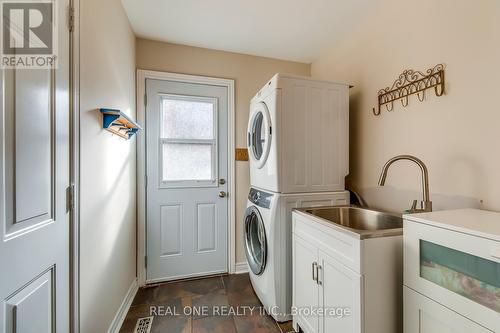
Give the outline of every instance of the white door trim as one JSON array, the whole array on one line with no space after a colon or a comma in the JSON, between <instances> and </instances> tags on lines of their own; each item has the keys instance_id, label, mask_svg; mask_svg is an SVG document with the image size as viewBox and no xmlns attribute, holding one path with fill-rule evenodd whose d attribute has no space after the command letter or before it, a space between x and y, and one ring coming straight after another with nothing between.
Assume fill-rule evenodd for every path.
<instances>
[{"instance_id":1,"label":"white door trim","mask_svg":"<svg viewBox=\"0 0 500 333\"><path fill-rule=\"evenodd\" d=\"M70 213L70 300L70 333L80 333L80 216L79 212L80 204L79 196L80 184L80 77L80 0L70 0L70 5L73 10L73 26L70 32L70 181L74 187L73 208Z\"/></svg>"},{"instance_id":2,"label":"white door trim","mask_svg":"<svg viewBox=\"0 0 500 333\"><path fill-rule=\"evenodd\" d=\"M153 79L200 84L208 84L227 87L228 95L228 178L229 189L228 212L228 273L234 273L235 269L235 230L236 225L235 216L235 143L235 97L234 80L228 79L172 73L137 69L137 121L145 128L145 100L146 89L145 85L146 79ZM144 133L137 134L137 168L138 220L137 237L137 270L139 287L145 285L146 281L146 268L145 264L146 248L146 190L145 186L146 170L146 142Z\"/></svg>"}]
</instances>

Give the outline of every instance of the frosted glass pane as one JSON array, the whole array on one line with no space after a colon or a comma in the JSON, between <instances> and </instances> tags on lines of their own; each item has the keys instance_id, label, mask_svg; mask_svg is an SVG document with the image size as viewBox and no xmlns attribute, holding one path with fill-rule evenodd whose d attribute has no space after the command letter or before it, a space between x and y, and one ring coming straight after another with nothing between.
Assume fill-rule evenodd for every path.
<instances>
[{"instance_id":1,"label":"frosted glass pane","mask_svg":"<svg viewBox=\"0 0 500 333\"><path fill-rule=\"evenodd\" d=\"M163 172L162 177L163 181L199 180L213 180L213 163L212 152L213 146L210 144L201 144L167 143L163 145Z\"/></svg>"},{"instance_id":2,"label":"frosted glass pane","mask_svg":"<svg viewBox=\"0 0 500 333\"><path fill-rule=\"evenodd\" d=\"M209 102L197 101L191 101L171 99L163 99L162 104L162 138L179 139L214 139L214 104Z\"/></svg>"},{"instance_id":3,"label":"frosted glass pane","mask_svg":"<svg viewBox=\"0 0 500 333\"><path fill-rule=\"evenodd\" d=\"M420 240L420 271L421 277L439 285L496 311L500 313L500 263L492 261L426 241Z\"/></svg>"}]
</instances>

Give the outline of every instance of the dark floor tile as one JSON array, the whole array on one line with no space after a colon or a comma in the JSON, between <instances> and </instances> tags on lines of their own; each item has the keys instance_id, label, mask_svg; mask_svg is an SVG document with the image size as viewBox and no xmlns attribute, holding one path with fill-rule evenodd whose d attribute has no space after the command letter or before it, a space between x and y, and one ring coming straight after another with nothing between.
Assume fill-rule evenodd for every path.
<instances>
[{"instance_id":1,"label":"dark floor tile","mask_svg":"<svg viewBox=\"0 0 500 333\"><path fill-rule=\"evenodd\" d=\"M149 306L145 305L142 305L138 306L133 306L130 308L119 332L122 333L132 333L136 325L137 319L150 316L149 311Z\"/></svg>"},{"instance_id":2,"label":"dark floor tile","mask_svg":"<svg viewBox=\"0 0 500 333\"><path fill-rule=\"evenodd\" d=\"M249 274L245 273L247 274L239 274L227 275L222 277L224 284L224 286L227 292L237 292L252 285L251 284Z\"/></svg>"},{"instance_id":3,"label":"dark floor tile","mask_svg":"<svg viewBox=\"0 0 500 333\"><path fill-rule=\"evenodd\" d=\"M221 314L221 306L226 308L229 306L228 297L225 293L215 292L217 293L211 293L204 295L192 297L193 318L197 318L209 316L215 316Z\"/></svg>"},{"instance_id":4,"label":"dark floor tile","mask_svg":"<svg viewBox=\"0 0 500 333\"><path fill-rule=\"evenodd\" d=\"M262 306L251 284L250 278L248 274L236 274L234 275L229 275L223 277L224 286L228 295L229 304L232 306Z\"/></svg>"},{"instance_id":5,"label":"dark floor tile","mask_svg":"<svg viewBox=\"0 0 500 333\"><path fill-rule=\"evenodd\" d=\"M155 300L165 300L173 298L189 297L193 297L202 295L210 293L225 293L224 285L220 276L210 278L194 280L184 281L175 282L166 284L159 286L157 291L155 294Z\"/></svg>"},{"instance_id":6,"label":"dark floor tile","mask_svg":"<svg viewBox=\"0 0 500 333\"><path fill-rule=\"evenodd\" d=\"M191 317L184 315L184 307L191 305L191 298L184 298L182 299L171 299L164 303L155 305L144 304L131 307L120 330L120 333L132 333L139 318L153 316L152 333L168 332L189 333L191 332ZM162 306L161 309L156 306Z\"/></svg>"},{"instance_id":7,"label":"dark floor tile","mask_svg":"<svg viewBox=\"0 0 500 333\"><path fill-rule=\"evenodd\" d=\"M237 333L234 321L232 316L217 316L213 317L206 317L198 319L194 319L192 329L193 327L192 333Z\"/></svg>"},{"instance_id":8,"label":"dark floor tile","mask_svg":"<svg viewBox=\"0 0 500 333\"><path fill-rule=\"evenodd\" d=\"M241 316L236 316L234 319L235 323L238 333L281 333L281 332L277 324L272 317L264 314L255 313L251 315Z\"/></svg>"},{"instance_id":9,"label":"dark floor tile","mask_svg":"<svg viewBox=\"0 0 500 333\"><path fill-rule=\"evenodd\" d=\"M154 317L151 333L192 333L192 318L185 316L178 316L174 317Z\"/></svg>"},{"instance_id":10,"label":"dark floor tile","mask_svg":"<svg viewBox=\"0 0 500 333\"><path fill-rule=\"evenodd\" d=\"M288 322L278 323L278 325L282 333L290 333L290 332L294 333L295 331L293 327L293 322L291 321L286 321Z\"/></svg>"},{"instance_id":11,"label":"dark floor tile","mask_svg":"<svg viewBox=\"0 0 500 333\"><path fill-rule=\"evenodd\" d=\"M132 333L138 318L154 315L152 333L272 333L284 333L293 332L292 322L278 324L269 316L262 312L262 306L252 287L250 279L248 274L234 275L168 283L153 287L141 289L137 294L121 329L119 333ZM223 308L237 312L222 314L217 310L223 310ZM176 312L177 316L166 312L166 308ZM204 313L194 311L204 307ZM160 313L158 306L162 306L163 313ZM152 309L156 309L156 316Z\"/></svg>"},{"instance_id":12,"label":"dark floor tile","mask_svg":"<svg viewBox=\"0 0 500 333\"><path fill-rule=\"evenodd\" d=\"M134 305L147 304L158 305L170 299L173 299L189 297L194 297L210 293L225 293L224 285L220 276L208 278L167 283L152 287L141 288L138 292L132 304Z\"/></svg>"},{"instance_id":13,"label":"dark floor tile","mask_svg":"<svg viewBox=\"0 0 500 333\"><path fill-rule=\"evenodd\" d=\"M241 306L250 306L255 307L261 306L261 304L251 285L252 284L241 284L239 289L231 287L226 289L227 294L228 296L229 304L236 307Z\"/></svg>"},{"instance_id":14,"label":"dark floor tile","mask_svg":"<svg viewBox=\"0 0 500 333\"><path fill-rule=\"evenodd\" d=\"M139 288L139 289L132 303L132 306L144 304L152 304L154 301L154 296L156 291L158 287L156 286L154 287L145 287Z\"/></svg>"}]
</instances>

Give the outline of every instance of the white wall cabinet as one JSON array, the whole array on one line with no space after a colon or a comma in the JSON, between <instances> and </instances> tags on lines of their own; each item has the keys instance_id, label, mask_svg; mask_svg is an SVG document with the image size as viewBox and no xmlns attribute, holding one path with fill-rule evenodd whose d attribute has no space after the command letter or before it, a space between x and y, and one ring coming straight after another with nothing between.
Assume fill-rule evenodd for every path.
<instances>
[{"instance_id":1,"label":"white wall cabinet","mask_svg":"<svg viewBox=\"0 0 500 333\"><path fill-rule=\"evenodd\" d=\"M301 329L306 333L401 333L402 327L402 236L362 239L353 236L325 223L318 223L315 218L300 211L293 211L293 323L296 330Z\"/></svg>"}]
</instances>

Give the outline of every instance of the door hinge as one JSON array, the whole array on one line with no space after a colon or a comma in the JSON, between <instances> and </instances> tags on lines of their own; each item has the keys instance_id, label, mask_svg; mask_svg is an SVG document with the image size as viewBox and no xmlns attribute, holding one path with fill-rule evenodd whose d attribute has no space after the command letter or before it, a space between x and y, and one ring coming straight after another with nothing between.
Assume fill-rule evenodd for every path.
<instances>
[{"instance_id":1,"label":"door hinge","mask_svg":"<svg viewBox=\"0 0 500 333\"><path fill-rule=\"evenodd\" d=\"M75 24L75 11L73 6L70 6L69 8L68 19L68 23L69 31L72 32L73 32Z\"/></svg>"},{"instance_id":2,"label":"door hinge","mask_svg":"<svg viewBox=\"0 0 500 333\"><path fill-rule=\"evenodd\" d=\"M147 107L147 94L145 94L144 97L144 106Z\"/></svg>"},{"instance_id":3,"label":"door hinge","mask_svg":"<svg viewBox=\"0 0 500 333\"><path fill-rule=\"evenodd\" d=\"M145 264L145 268L147 268L147 256L145 256L144 259Z\"/></svg>"},{"instance_id":4,"label":"door hinge","mask_svg":"<svg viewBox=\"0 0 500 333\"><path fill-rule=\"evenodd\" d=\"M74 210L75 206L75 186L76 185L72 184L66 188L66 208L67 212L72 211Z\"/></svg>"},{"instance_id":5,"label":"door hinge","mask_svg":"<svg viewBox=\"0 0 500 333\"><path fill-rule=\"evenodd\" d=\"M148 178L146 174L144 177L144 183L146 185L144 185L146 189L148 186Z\"/></svg>"}]
</instances>

